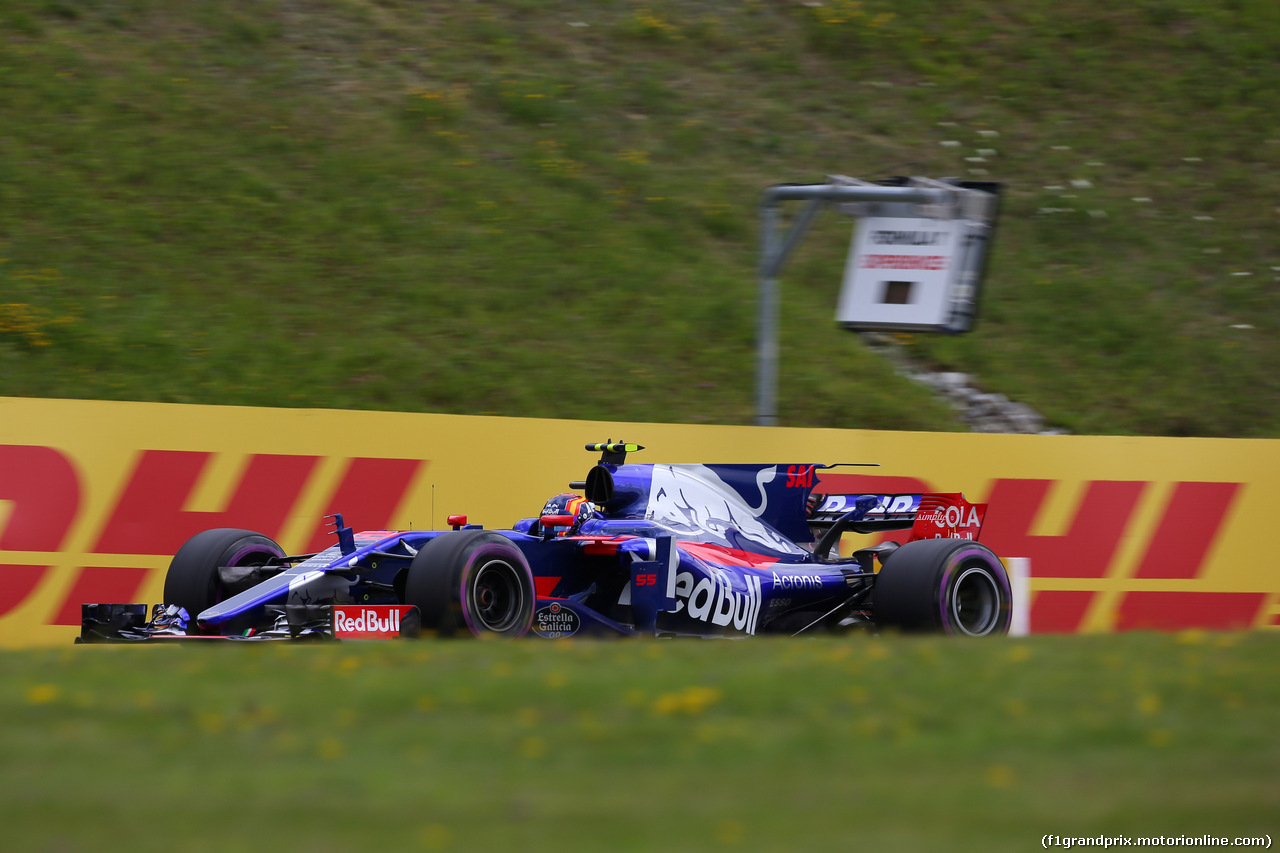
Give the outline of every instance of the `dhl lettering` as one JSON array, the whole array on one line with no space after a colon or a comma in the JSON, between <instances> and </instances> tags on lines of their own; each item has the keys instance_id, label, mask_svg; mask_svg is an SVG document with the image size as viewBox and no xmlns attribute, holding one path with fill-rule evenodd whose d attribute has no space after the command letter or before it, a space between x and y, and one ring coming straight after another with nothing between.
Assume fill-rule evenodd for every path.
<instances>
[{"instance_id":1,"label":"dhl lettering","mask_svg":"<svg viewBox=\"0 0 1280 853\"><path fill-rule=\"evenodd\" d=\"M1033 536L1030 531L1054 480L998 479L992 484L982 539L1000 555L1029 557L1036 578L1105 578L1140 499L1151 483L1140 481L1090 481L1065 534L1058 536ZM1194 579L1199 576L1241 488L1239 483L1177 482L1135 573L1136 578ZM1176 614L1168 624L1226 625L1247 622L1256 613L1257 596L1234 598L1168 598L1160 593L1154 601L1168 601ZM1088 590L1042 590L1033 597L1031 619L1036 631L1070 632L1078 630L1097 592ZM933 487L919 480L858 475L821 475L818 490L846 493L930 492ZM1115 627L1121 629L1137 627L1154 617L1141 607L1156 593L1130 593L1124 602ZM1199 616L1180 605L1188 600L1211 606ZM953 517L932 513L935 522L952 528Z\"/></svg>"},{"instance_id":2,"label":"dhl lettering","mask_svg":"<svg viewBox=\"0 0 1280 853\"><path fill-rule=\"evenodd\" d=\"M0 501L10 502L8 521L0 532L0 551L49 552L51 556L60 550L80 508L81 490L78 474L70 459L57 449L42 446L0 445ZM0 565L0 618L16 610L36 591L48 574L51 566L22 564L18 565Z\"/></svg>"},{"instance_id":3,"label":"dhl lettering","mask_svg":"<svg viewBox=\"0 0 1280 853\"><path fill-rule=\"evenodd\" d=\"M1032 536L1028 533L1052 480L997 480L988 501L993 510L984 529L984 539L998 554L1030 557L1035 576L1043 578L1104 578L1142 493L1151 484L1143 482L1092 481L1065 536ZM1135 575L1140 578L1197 578L1240 485L1235 483L1177 483ZM1140 607L1151 595L1175 607L1166 625L1210 627L1248 622L1261 602L1254 597L1198 599L1199 593L1130 593L1126 596L1115 626L1119 631L1140 627L1152 616ZM1031 618L1037 632L1071 632L1079 629L1096 591L1041 591L1033 599ZM1176 604L1192 600L1217 603L1199 614L1178 611ZM1228 600L1232 603L1222 618L1211 615L1222 610Z\"/></svg>"},{"instance_id":4,"label":"dhl lettering","mask_svg":"<svg viewBox=\"0 0 1280 853\"><path fill-rule=\"evenodd\" d=\"M318 458L313 456L254 455L223 512L183 511L183 507L212 454L204 452L144 450L97 542L95 553L172 555L193 534L209 528L234 527L254 530L277 539Z\"/></svg>"},{"instance_id":5,"label":"dhl lettering","mask_svg":"<svg viewBox=\"0 0 1280 853\"><path fill-rule=\"evenodd\" d=\"M416 473L429 462L413 459L354 458L350 464L341 481L327 502L327 512L343 512L346 523L357 530L389 526L392 517L406 496ZM333 542L328 526L321 518L313 531L305 550L317 552Z\"/></svg>"},{"instance_id":6,"label":"dhl lettering","mask_svg":"<svg viewBox=\"0 0 1280 853\"><path fill-rule=\"evenodd\" d=\"M0 565L0 617L4 616L18 607L34 592L49 570L49 566L31 565Z\"/></svg>"},{"instance_id":7,"label":"dhl lettering","mask_svg":"<svg viewBox=\"0 0 1280 853\"><path fill-rule=\"evenodd\" d=\"M1188 628L1200 628L1208 630L1239 630L1251 628L1267 596L1263 593L1198 592L1128 592L1121 604L1115 628L1119 630L1178 630Z\"/></svg>"},{"instance_id":8,"label":"dhl lettering","mask_svg":"<svg viewBox=\"0 0 1280 853\"><path fill-rule=\"evenodd\" d=\"M64 454L53 448L38 446L0 445L0 500L13 502L7 525L0 533L0 551L59 551L80 506L81 488L75 468Z\"/></svg>"},{"instance_id":9,"label":"dhl lettering","mask_svg":"<svg viewBox=\"0 0 1280 853\"><path fill-rule=\"evenodd\" d=\"M1033 594L1030 617L1030 622L1036 633L1071 633L1078 630L1097 592L1093 591L1059 590L1043 590Z\"/></svg>"},{"instance_id":10,"label":"dhl lettering","mask_svg":"<svg viewBox=\"0 0 1280 853\"><path fill-rule=\"evenodd\" d=\"M1167 507L1135 576L1141 578L1177 578L1188 579L1198 577L1204 561L1220 530L1240 487L1239 483L1181 482L1176 485Z\"/></svg>"},{"instance_id":11,"label":"dhl lettering","mask_svg":"<svg viewBox=\"0 0 1280 853\"><path fill-rule=\"evenodd\" d=\"M1049 480L1000 479L995 481L987 501L989 508L982 538L998 555L1029 557L1035 576L1058 578L1104 578L1140 498L1149 483L1137 481L1094 481L1089 484L1066 534L1059 536L1036 536L1029 533L1053 481Z\"/></svg>"},{"instance_id":12,"label":"dhl lettering","mask_svg":"<svg viewBox=\"0 0 1280 853\"><path fill-rule=\"evenodd\" d=\"M320 458L312 456L253 455L221 512L182 511L213 455L205 452L143 450L95 542L92 552L106 554L171 555L193 534L214 527L244 527L277 538ZM75 467L63 453L50 447L0 445L0 500L12 502L7 524L0 531L0 550L59 552L81 507L81 490ZM350 520L364 528L386 526L407 495L416 474L427 462L414 459L353 458L325 505L342 509ZM48 616L50 625L79 625L82 602L132 602L154 568L89 566L78 569L61 604ZM0 618L20 608L50 574L50 565L0 565ZM317 549L329 543L322 518L308 544Z\"/></svg>"},{"instance_id":13,"label":"dhl lettering","mask_svg":"<svg viewBox=\"0 0 1280 853\"><path fill-rule=\"evenodd\" d=\"M137 593L148 574L149 569L113 567L83 567L50 624L59 625L81 625L81 604L86 603L121 603L136 602Z\"/></svg>"}]
</instances>

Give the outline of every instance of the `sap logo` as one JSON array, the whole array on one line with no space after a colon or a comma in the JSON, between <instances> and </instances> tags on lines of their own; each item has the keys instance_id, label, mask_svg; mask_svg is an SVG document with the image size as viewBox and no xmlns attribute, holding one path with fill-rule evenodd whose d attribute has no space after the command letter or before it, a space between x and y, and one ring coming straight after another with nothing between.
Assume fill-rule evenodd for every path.
<instances>
[{"instance_id":1,"label":"sap logo","mask_svg":"<svg viewBox=\"0 0 1280 853\"><path fill-rule=\"evenodd\" d=\"M786 488L812 488L815 484L815 466L811 465L803 466L792 465L787 467L786 476Z\"/></svg>"},{"instance_id":2,"label":"sap logo","mask_svg":"<svg viewBox=\"0 0 1280 853\"><path fill-rule=\"evenodd\" d=\"M818 588L822 587L822 578L817 575L780 575L776 572L772 572L773 589Z\"/></svg>"},{"instance_id":3,"label":"sap logo","mask_svg":"<svg viewBox=\"0 0 1280 853\"><path fill-rule=\"evenodd\" d=\"M683 571L676 575L676 613L682 612L687 604L689 617L723 627L731 626L736 630L751 634L755 633L762 600L760 579L753 575L744 576L746 591L738 592L733 590L727 574L720 570L712 569L710 577L705 577L695 583L695 577L691 572Z\"/></svg>"}]
</instances>

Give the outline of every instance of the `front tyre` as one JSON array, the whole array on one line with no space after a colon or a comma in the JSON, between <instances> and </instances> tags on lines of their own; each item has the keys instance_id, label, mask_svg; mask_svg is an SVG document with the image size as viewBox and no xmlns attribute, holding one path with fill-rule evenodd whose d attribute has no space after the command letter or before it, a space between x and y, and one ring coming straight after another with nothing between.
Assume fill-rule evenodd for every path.
<instances>
[{"instance_id":1,"label":"front tyre","mask_svg":"<svg viewBox=\"0 0 1280 853\"><path fill-rule=\"evenodd\" d=\"M284 552L277 543L266 536L247 530L223 528L203 531L190 538L173 557L166 577L164 589L164 603L178 605L186 609L193 624L200 613L224 599L229 591L224 588L218 570L221 566L243 567L264 565L273 558L284 557Z\"/></svg>"},{"instance_id":2,"label":"front tyre","mask_svg":"<svg viewBox=\"0 0 1280 853\"><path fill-rule=\"evenodd\" d=\"M972 540L954 539L930 539L910 542L895 551L875 578L873 619L878 625L912 631L977 636L1008 633L1011 616L1011 594L1008 576L998 557L986 547Z\"/></svg>"},{"instance_id":3,"label":"front tyre","mask_svg":"<svg viewBox=\"0 0 1280 853\"><path fill-rule=\"evenodd\" d=\"M475 636L492 635L504 637L522 637L532 625L536 593L531 570L522 552L507 538L493 531L470 530L443 533L423 546L411 563L405 585L405 603L419 607L423 629L445 637L466 631Z\"/></svg>"}]
</instances>

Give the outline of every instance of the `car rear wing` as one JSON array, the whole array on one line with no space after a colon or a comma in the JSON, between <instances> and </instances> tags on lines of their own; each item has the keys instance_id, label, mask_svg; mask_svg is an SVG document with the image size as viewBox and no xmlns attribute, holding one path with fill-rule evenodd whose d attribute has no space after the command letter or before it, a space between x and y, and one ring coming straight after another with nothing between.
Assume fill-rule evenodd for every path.
<instances>
[{"instance_id":1,"label":"car rear wing","mask_svg":"<svg viewBox=\"0 0 1280 853\"><path fill-rule=\"evenodd\" d=\"M908 540L942 538L978 539L988 505L970 503L960 493L936 493L932 494L840 495L811 495L808 523L813 530L829 532L838 526L841 532L847 531L868 534L894 530L911 529L911 535Z\"/></svg>"}]
</instances>

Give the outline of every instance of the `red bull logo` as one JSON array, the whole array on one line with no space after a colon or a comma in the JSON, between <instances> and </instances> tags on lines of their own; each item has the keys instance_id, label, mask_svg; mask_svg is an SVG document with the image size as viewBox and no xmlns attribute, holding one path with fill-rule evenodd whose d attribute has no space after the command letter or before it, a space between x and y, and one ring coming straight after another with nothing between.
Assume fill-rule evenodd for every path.
<instances>
[{"instance_id":1,"label":"red bull logo","mask_svg":"<svg viewBox=\"0 0 1280 853\"><path fill-rule=\"evenodd\" d=\"M402 636L402 619L407 611L414 609L410 606L392 605L334 605L333 610L334 636L341 639L364 638L385 638Z\"/></svg>"}]
</instances>

